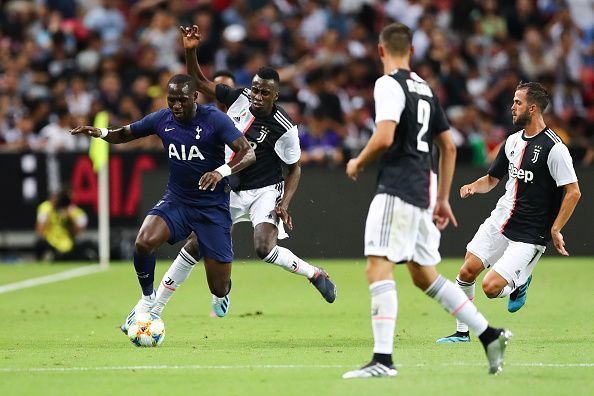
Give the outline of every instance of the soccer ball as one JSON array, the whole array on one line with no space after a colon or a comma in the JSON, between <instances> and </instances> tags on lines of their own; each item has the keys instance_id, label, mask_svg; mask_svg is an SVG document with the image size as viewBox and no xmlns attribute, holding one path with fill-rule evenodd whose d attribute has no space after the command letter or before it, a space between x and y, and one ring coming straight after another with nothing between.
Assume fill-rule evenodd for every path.
<instances>
[{"instance_id":1,"label":"soccer ball","mask_svg":"<svg viewBox=\"0 0 594 396\"><path fill-rule=\"evenodd\" d=\"M128 328L128 336L132 343L139 347L155 347L161 345L165 337L165 326L163 321L158 315L151 313L141 313L136 316L134 323Z\"/></svg>"}]
</instances>

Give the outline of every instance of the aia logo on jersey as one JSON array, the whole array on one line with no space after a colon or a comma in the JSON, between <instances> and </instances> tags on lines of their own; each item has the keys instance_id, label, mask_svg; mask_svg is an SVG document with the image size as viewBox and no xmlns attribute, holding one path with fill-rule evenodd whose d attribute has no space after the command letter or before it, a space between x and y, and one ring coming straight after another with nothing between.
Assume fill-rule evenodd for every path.
<instances>
[{"instance_id":1,"label":"aia logo on jersey","mask_svg":"<svg viewBox=\"0 0 594 396\"><path fill-rule=\"evenodd\" d=\"M516 178L525 182L526 183L532 183L532 182L534 178L534 174L533 172L529 170L525 170L518 168L512 163L510 162L508 167L509 177L512 178Z\"/></svg>"},{"instance_id":2,"label":"aia logo on jersey","mask_svg":"<svg viewBox=\"0 0 594 396\"><path fill-rule=\"evenodd\" d=\"M533 156L531 160L532 163L536 163L538 159L540 151L542 150L542 147L537 145L534 147Z\"/></svg>"},{"instance_id":3,"label":"aia logo on jersey","mask_svg":"<svg viewBox=\"0 0 594 396\"><path fill-rule=\"evenodd\" d=\"M202 160L206 159L205 158L198 148L198 147L194 145L187 147L183 144L178 148L172 143L170 143L168 149L168 156L170 159L174 158L178 160L189 161L193 160L195 158Z\"/></svg>"},{"instance_id":4,"label":"aia logo on jersey","mask_svg":"<svg viewBox=\"0 0 594 396\"><path fill-rule=\"evenodd\" d=\"M256 140L258 143L262 143L265 139L268 133L270 133L269 129L265 126L262 126L260 132L260 134Z\"/></svg>"}]
</instances>

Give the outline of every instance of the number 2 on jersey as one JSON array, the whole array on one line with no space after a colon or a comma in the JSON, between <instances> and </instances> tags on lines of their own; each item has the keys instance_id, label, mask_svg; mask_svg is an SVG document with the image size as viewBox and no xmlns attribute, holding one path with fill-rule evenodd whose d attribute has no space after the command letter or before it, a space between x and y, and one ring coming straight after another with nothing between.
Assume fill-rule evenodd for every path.
<instances>
[{"instance_id":1,"label":"number 2 on jersey","mask_svg":"<svg viewBox=\"0 0 594 396\"><path fill-rule=\"evenodd\" d=\"M417 121L421 126L417 136L417 150L423 152L429 152L429 146L427 142L422 139L428 131L430 116L431 108L429 102L420 98L418 101L417 117Z\"/></svg>"}]
</instances>

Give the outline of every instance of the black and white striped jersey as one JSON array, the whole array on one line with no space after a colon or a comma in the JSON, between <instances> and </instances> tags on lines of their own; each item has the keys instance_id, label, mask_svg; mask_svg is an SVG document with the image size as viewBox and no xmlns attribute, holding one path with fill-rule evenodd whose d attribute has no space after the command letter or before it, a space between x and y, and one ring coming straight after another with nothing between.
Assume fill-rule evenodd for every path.
<instances>
[{"instance_id":1,"label":"black and white striped jersey","mask_svg":"<svg viewBox=\"0 0 594 396\"><path fill-rule=\"evenodd\" d=\"M274 105L271 113L265 117L255 117L250 111L250 90L246 88L240 89L235 89L223 84L217 84L216 89L216 99L228 106L227 114L232 120L237 128L243 133L250 144L254 149L256 156L256 163L233 175L239 180L230 180L233 190L237 191L255 189L275 184L283 180L282 164L294 164L299 160L301 155L297 126L280 106Z\"/></svg>"},{"instance_id":2,"label":"black and white striped jersey","mask_svg":"<svg viewBox=\"0 0 594 396\"><path fill-rule=\"evenodd\" d=\"M433 140L435 136L449 129L448 122L436 96L426 82L415 73L408 70L397 70L388 75L384 75L376 81L374 92L376 112L376 123L387 120L397 122L394 143L380 158L377 193L385 193L396 196L408 203L421 208L428 208L435 202L436 178L432 168L433 162L432 156Z\"/></svg>"},{"instance_id":3,"label":"black and white striped jersey","mask_svg":"<svg viewBox=\"0 0 594 396\"><path fill-rule=\"evenodd\" d=\"M568 149L551 129L546 127L534 137L526 137L523 130L510 135L502 146L495 160L487 173L495 178L502 179L506 174L510 177L506 183L506 192L499 200L491 215L492 219L506 237L513 241L544 245L551 239L550 229L558 214L563 196L563 186L578 181Z\"/></svg>"}]
</instances>

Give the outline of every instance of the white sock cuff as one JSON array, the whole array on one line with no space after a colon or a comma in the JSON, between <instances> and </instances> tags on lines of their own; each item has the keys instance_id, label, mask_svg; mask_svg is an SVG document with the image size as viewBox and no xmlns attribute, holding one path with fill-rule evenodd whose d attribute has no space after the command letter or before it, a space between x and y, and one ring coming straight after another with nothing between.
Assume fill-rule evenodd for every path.
<instances>
[{"instance_id":1,"label":"white sock cuff","mask_svg":"<svg viewBox=\"0 0 594 396\"><path fill-rule=\"evenodd\" d=\"M457 275L456 280L456 282L459 286L464 287L466 287L471 286L475 284L475 281L472 282L468 282L460 280L460 279Z\"/></svg>"},{"instance_id":2,"label":"white sock cuff","mask_svg":"<svg viewBox=\"0 0 594 396\"><path fill-rule=\"evenodd\" d=\"M369 289L371 293L372 296L376 296L383 293L391 291L396 289L396 282L393 280L380 280L382 281L377 281L369 285Z\"/></svg>"},{"instance_id":3,"label":"white sock cuff","mask_svg":"<svg viewBox=\"0 0 594 396\"><path fill-rule=\"evenodd\" d=\"M277 259L279 254L278 245L275 245L269 253L263 260L264 261L270 263L274 263L276 259Z\"/></svg>"},{"instance_id":4,"label":"white sock cuff","mask_svg":"<svg viewBox=\"0 0 594 396\"><path fill-rule=\"evenodd\" d=\"M429 297L434 298L441 289L446 283L447 281L448 280L441 275L439 275L435 281L424 291Z\"/></svg>"},{"instance_id":5,"label":"white sock cuff","mask_svg":"<svg viewBox=\"0 0 594 396\"><path fill-rule=\"evenodd\" d=\"M178 263L184 266L188 266L193 267L198 262L182 247L178 255L179 260Z\"/></svg>"}]
</instances>

